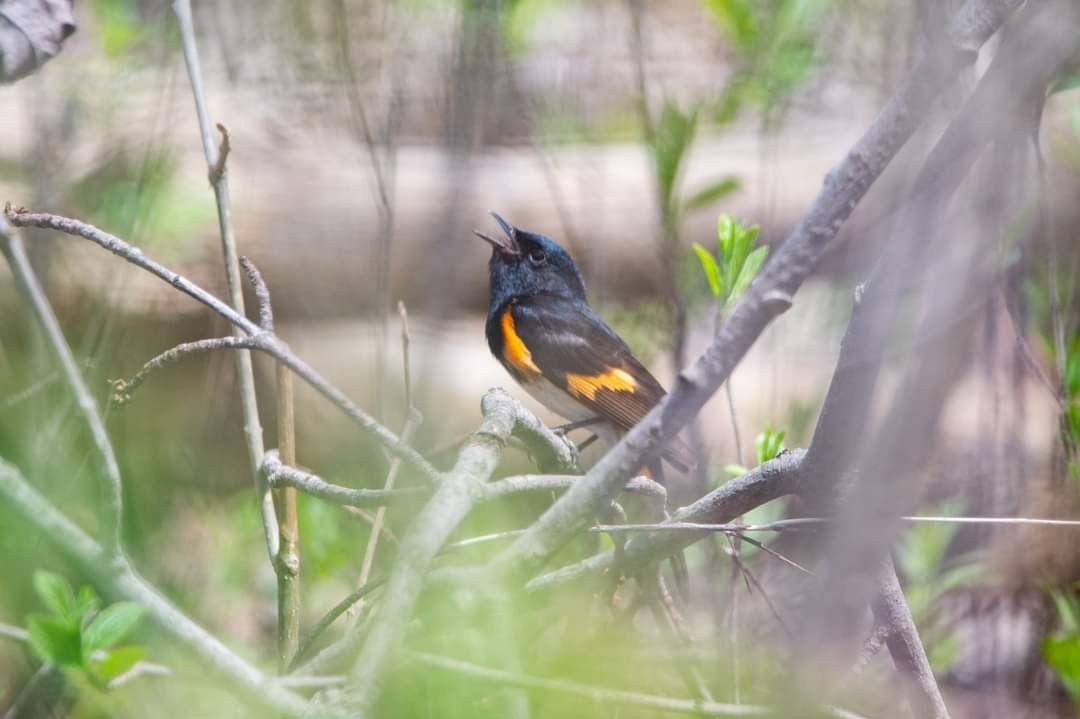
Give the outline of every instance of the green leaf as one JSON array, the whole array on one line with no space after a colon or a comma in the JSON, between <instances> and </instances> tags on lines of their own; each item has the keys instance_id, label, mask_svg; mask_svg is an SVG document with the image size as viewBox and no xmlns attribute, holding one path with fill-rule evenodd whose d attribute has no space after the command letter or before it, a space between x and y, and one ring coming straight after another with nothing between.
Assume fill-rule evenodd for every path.
<instances>
[{"instance_id":1,"label":"green leaf","mask_svg":"<svg viewBox=\"0 0 1080 719\"><path fill-rule=\"evenodd\" d=\"M80 587L76 603L76 610L77 614L80 618L97 611L100 607L101 601L92 588L86 585Z\"/></svg>"},{"instance_id":2,"label":"green leaf","mask_svg":"<svg viewBox=\"0 0 1080 719\"><path fill-rule=\"evenodd\" d=\"M785 435L785 431L768 428L755 437L756 456L758 464L762 464L776 457L784 448L783 442Z\"/></svg>"},{"instance_id":3,"label":"green leaf","mask_svg":"<svg viewBox=\"0 0 1080 719\"><path fill-rule=\"evenodd\" d=\"M682 162L696 134L700 106L695 105L685 113L674 103L669 101L664 103L656 128L653 148L656 166L657 178L664 205L668 207L673 206L674 191Z\"/></svg>"},{"instance_id":4,"label":"green leaf","mask_svg":"<svg viewBox=\"0 0 1080 719\"><path fill-rule=\"evenodd\" d=\"M133 645L125 645L109 651L104 658L93 663L93 671L102 682L106 683L130 670L135 664L144 658L145 652L142 647Z\"/></svg>"},{"instance_id":5,"label":"green leaf","mask_svg":"<svg viewBox=\"0 0 1080 719\"><path fill-rule=\"evenodd\" d=\"M761 268L768 254L768 246L762 246L750 253L747 257L731 289L729 301L738 299L757 275Z\"/></svg>"},{"instance_id":6,"label":"green leaf","mask_svg":"<svg viewBox=\"0 0 1080 719\"><path fill-rule=\"evenodd\" d=\"M72 625L68 619L44 614L35 614L27 618L27 630L29 634L29 643L32 650L42 661L60 666L76 666L81 664L80 639L78 627Z\"/></svg>"},{"instance_id":7,"label":"green leaf","mask_svg":"<svg viewBox=\"0 0 1080 719\"><path fill-rule=\"evenodd\" d=\"M1074 701L1080 701L1080 635L1073 635L1052 637L1045 640L1042 647L1042 653L1047 663L1059 677L1063 685Z\"/></svg>"},{"instance_id":8,"label":"green leaf","mask_svg":"<svg viewBox=\"0 0 1080 719\"><path fill-rule=\"evenodd\" d=\"M717 223L718 256L725 265L730 262L735 241L736 228L736 224L731 215L723 214L719 216Z\"/></svg>"},{"instance_id":9,"label":"green leaf","mask_svg":"<svg viewBox=\"0 0 1080 719\"><path fill-rule=\"evenodd\" d=\"M714 296L719 297L723 296L723 288L721 282L720 271L715 259L711 253L698 243L694 242L693 248L699 260L707 280L709 286Z\"/></svg>"},{"instance_id":10,"label":"green leaf","mask_svg":"<svg viewBox=\"0 0 1080 719\"><path fill-rule=\"evenodd\" d=\"M1080 634L1080 600L1063 591L1052 591L1050 594L1056 608L1061 628L1064 632L1075 634Z\"/></svg>"},{"instance_id":11,"label":"green leaf","mask_svg":"<svg viewBox=\"0 0 1080 719\"><path fill-rule=\"evenodd\" d=\"M750 472L749 468L739 464L728 464L722 470L733 477L741 476Z\"/></svg>"},{"instance_id":12,"label":"green leaf","mask_svg":"<svg viewBox=\"0 0 1080 719\"><path fill-rule=\"evenodd\" d=\"M43 604L58 617L68 619L76 616L77 606L73 590L66 578L56 574L42 570L34 571L32 582L35 590Z\"/></svg>"},{"instance_id":13,"label":"green leaf","mask_svg":"<svg viewBox=\"0 0 1080 719\"><path fill-rule=\"evenodd\" d=\"M716 181L700 189L695 193L683 204L686 211L693 211L704 207L738 190L741 182L735 177L727 177Z\"/></svg>"},{"instance_id":14,"label":"green leaf","mask_svg":"<svg viewBox=\"0 0 1080 719\"><path fill-rule=\"evenodd\" d=\"M751 48L756 44L758 37L758 24L753 9L752 3L748 0L704 0L704 4L717 21L723 31L731 42L744 50Z\"/></svg>"},{"instance_id":15,"label":"green leaf","mask_svg":"<svg viewBox=\"0 0 1080 719\"><path fill-rule=\"evenodd\" d=\"M1080 87L1080 72L1062 76L1051 86L1047 94L1052 95Z\"/></svg>"},{"instance_id":16,"label":"green leaf","mask_svg":"<svg viewBox=\"0 0 1080 719\"><path fill-rule=\"evenodd\" d=\"M128 635L137 626L146 611L141 605L131 602L119 602L103 609L84 630L82 639L84 656L90 657L95 651L108 648Z\"/></svg>"}]
</instances>

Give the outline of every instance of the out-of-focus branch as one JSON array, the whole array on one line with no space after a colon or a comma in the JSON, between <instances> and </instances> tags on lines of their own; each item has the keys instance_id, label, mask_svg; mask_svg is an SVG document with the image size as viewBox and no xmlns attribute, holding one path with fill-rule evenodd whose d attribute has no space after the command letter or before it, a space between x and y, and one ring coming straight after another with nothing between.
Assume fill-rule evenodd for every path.
<instances>
[{"instance_id":1,"label":"out-of-focus branch","mask_svg":"<svg viewBox=\"0 0 1080 719\"><path fill-rule=\"evenodd\" d=\"M0 83L13 82L30 74L61 51L64 41L76 31L76 23L73 15L72 0L22 0L18 2L7 2L0 4Z\"/></svg>"},{"instance_id":2,"label":"out-of-focus branch","mask_svg":"<svg viewBox=\"0 0 1080 719\"><path fill-rule=\"evenodd\" d=\"M985 42L1021 0L969 0L957 14L950 32L951 45L924 59L843 161L826 178L825 185L791 236L785 241L725 321L710 347L695 363L681 372L669 395L594 466L587 475L548 510L533 527L496 560L503 569L527 573L583 527L608 502L624 480L647 461L693 417L721 385L767 325L791 305L792 298L813 269L817 258L894 156L923 120L937 95L961 69L973 63L976 48Z\"/></svg>"},{"instance_id":3,"label":"out-of-focus branch","mask_svg":"<svg viewBox=\"0 0 1080 719\"><path fill-rule=\"evenodd\" d=\"M518 493L543 492L564 492L582 479L580 475L516 475L491 482L485 486L484 493L481 501L487 501ZM654 497L661 505L666 504L667 492L664 486L646 477L642 476L633 478L623 487L622 491Z\"/></svg>"},{"instance_id":4,"label":"out-of-focus branch","mask_svg":"<svg viewBox=\"0 0 1080 719\"><path fill-rule=\"evenodd\" d=\"M278 583L278 639L279 673L285 673L292 664L299 647L301 610L300 569L301 564L297 507L297 489L286 485L278 490L274 503L278 513L280 542L274 565ZM277 384L277 403L278 453L283 463L290 466L296 464L294 394L292 372L279 362L276 366Z\"/></svg>"},{"instance_id":5,"label":"out-of-focus branch","mask_svg":"<svg viewBox=\"0 0 1080 719\"><path fill-rule=\"evenodd\" d=\"M274 333L269 333L193 282L147 257L138 249L120 239L89 224L70 218L44 213L31 213L9 207L5 209L6 218L17 227L30 226L56 230L71 235L85 238L159 278L208 307L248 334L256 343L256 349L267 353L286 365L392 453L402 457L431 481L439 479L439 472L417 452L352 402L344 394L296 355Z\"/></svg>"},{"instance_id":6,"label":"out-of-focus branch","mask_svg":"<svg viewBox=\"0 0 1080 719\"><path fill-rule=\"evenodd\" d=\"M249 703L275 715L300 716L308 709L308 704L301 698L276 686L271 679L249 664L179 610L155 588L143 579L122 555L110 559L105 549L87 535L29 484L16 467L0 459L0 496L6 505L35 527L94 580L103 594L112 599L126 599L143 605L160 630L194 654L208 673L221 678Z\"/></svg>"},{"instance_id":7,"label":"out-of-focus branch","mask_svg":"<svg viewBox=\"0 0 1080 719\"><path fill-rule=\"evenodd\" d=\"M173 9L178 22L183 53L193 95L208 172L208 178L215 194L229 303L240 315L244 315L244 304L236 239L232 225L227 160L231 146L229 134L222 124L216 126L222 137L220 147L215 141L202 79L191 10L190 0L173 0ZM263 434L259 416L251 356L248 351L242 350L235 353L234 358L241 403L249 465L261 514L266 544L271 561L275 563L280 552L280 534L273 497L259 469L262 463L264 448ZM234 328L234 334L240 334L240 328Z\"/></svg>"},{"instance_id":8,"label":"out-of-focus branch","mask_svg":"<svg viewBox=\"0 0 1080 719\"><path fill-rule=\"evenodd\" d=\"M100 506L100 516L106 548L110 554L120 554L121 548L122 513L123 509L121 476L114 450L95 400L86 385L61 329L59 323L26 255L21 239L13 231L5 218L0 217L0 250L7 260L19 291L35 316L51 351L86 423L96 450L106 497Z\"/></svg>"},{"instance_id":9,"label":"out-of-focus branch","mask_svg":"<svg viewBox=\"0 0 1080 719\"><path fill-rule=\"evenodd\" d=\"M706 701L682 699L604 688L569 681L536 677L482 666L444 656L412 651L407 654L410 660L428 667L452 672L477 680L490 682L502 686L506 685L578 696L598 704L617 704L658 711L712 717L750 717L773 716L777 713L775 708L762 706L728 704ZM858 719L856 714L834 707L820 707L822 715L841 719Z\"/></svg>"},{"instance_id":10,"label":"out-of-focus branch","mask_svg":"<svg viewBox=\"0 0 1080 719\"><path fill-rule=\"evenodd\" d=\"M368 716L403 639L406 626L411 617L432 561L451 533L483 494L484 485L497 466L502 450L511 437L516 426L524 417L521 405L504 392L496 389L485 394L481 404L483 419L479 428L467 441L453 469L437 487L435 494L415 519L407 534L403 537L398 560L391 571L377 621L366 638L352 672L352 682L345 692L344 703L351 715Z\"/></svg>"}]
</instances>

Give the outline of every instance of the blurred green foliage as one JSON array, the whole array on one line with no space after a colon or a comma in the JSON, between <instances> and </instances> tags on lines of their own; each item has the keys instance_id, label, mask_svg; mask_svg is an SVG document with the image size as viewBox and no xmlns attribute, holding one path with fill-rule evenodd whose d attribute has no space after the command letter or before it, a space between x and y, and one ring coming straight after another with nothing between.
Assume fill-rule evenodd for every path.
<instances>
[{"instance_id":1,"label":"blurred green foliage","mask_svg":"<svg viewBox=\"0 0 1080 719\"><path fill-rule=\"evenodd\" d=\"M1043 657L1061 681L1065 689L1076 704L1080 707L1080 596L1080 583L1076 583L1070 590L1052 590L1050 594L1057 612L1058 626L1055 632L1044 638L1042 646Z\"/></svg>"},{"instance_id":2,"label":"blurred green foliage","mask_svg":"<svg viewBox=\"0 0 1080 719\"><path fill-rule=\"evenodd\" d=\"M972 586L985 574L985 565L973 554L948 558L948 551L960 525L945 523L915 523L904 533L896 550L896 563L910 609L935 672L946 672L958 658L958 645L947 624L935 610L939 601L949 592ZM945 502L927 509L925 514L932 516L961 516L962 506L956 502Z\"/></svg>"},{"instance_id":3,"label":"blurred green foliage","mask_svg":"<svg viewBox=\"0 0 1080 719\"><path fill-rule=\"evenodd\" d=\"M701 0L729 42L736 59L736 69L718 106L717 119L725 121L735 117L741 108L748 105L761 108L764 124L775 123L777 113L791 93L812 76L819 35L818 28L828 3L820 0Z\"/></svg>"},{"instance_id":4,"label":"blurred green foliage","mask_svg":"<svg viewBox=\"0 0 1080 719\"><path fill-rule=\"evenodd\" d=\"M30 614L26 621L30 647L41 661L66 669L80 671L99 689L104 689L108 683L131 669L145 655L142 647L135 645L115 646L134 631L144 615L144 608L132 602L118 602L102 608L100 599L91 587L83 585L76 594L66 579L56 574L38 570L33 577L33 585L39 599L50 612Z\"/></svg>"}]
</instances>

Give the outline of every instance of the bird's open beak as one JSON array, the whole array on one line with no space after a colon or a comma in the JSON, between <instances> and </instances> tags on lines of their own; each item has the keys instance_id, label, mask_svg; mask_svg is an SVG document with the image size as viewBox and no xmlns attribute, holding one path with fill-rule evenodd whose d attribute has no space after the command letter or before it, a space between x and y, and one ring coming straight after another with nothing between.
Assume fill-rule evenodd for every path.
<instances>
[{"instance_id":1,"label":"bird's open beak","mask_svg":"<svg viewBox=\"0 0 1080 719\"><path fill-rule=\"evenodd\" d=\"M517 256L520 252L516 239L517 229L495 212L490 213L498 223L506 236L506 241L497 239L478 230L474 230L474 234L478 237L491 245L496 250L505 257Z\"/></svg>"}]
</instances>

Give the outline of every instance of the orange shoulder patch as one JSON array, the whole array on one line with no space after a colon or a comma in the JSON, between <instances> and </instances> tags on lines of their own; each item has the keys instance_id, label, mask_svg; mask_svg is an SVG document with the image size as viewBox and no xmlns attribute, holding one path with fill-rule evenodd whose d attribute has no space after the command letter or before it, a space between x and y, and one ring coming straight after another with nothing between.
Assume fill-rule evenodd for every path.
<instances>
[{"instance_id":1,"label":"orange shoulder patch","mask_svg":"<svg viewBox=\"0 0 1080 719\"><path fill-rule=\"evenodd\" d=\"M615 368L603 373L595 375L583 375L571 373L566 373L567 387L571 394L591 400L595 400L596 394L600 389L605 389L622 392L631 392L637 389L637 382L629 373L622 369Z\"/></svg>"},{"instance_id":2,"label":"orange shoulder patch","mask_svg":"<svg viewBox=\"0 0 1080 719\"><path fill-rule=\"evenodd\" d=\"M506 307L500 319L500 323L503 335L504 346L503 350L504 358L514 367L524 374L534 376L540 375L541 371L532 359L531 353L516 331L511 307Z\"/></svg>"}]
</instances>

